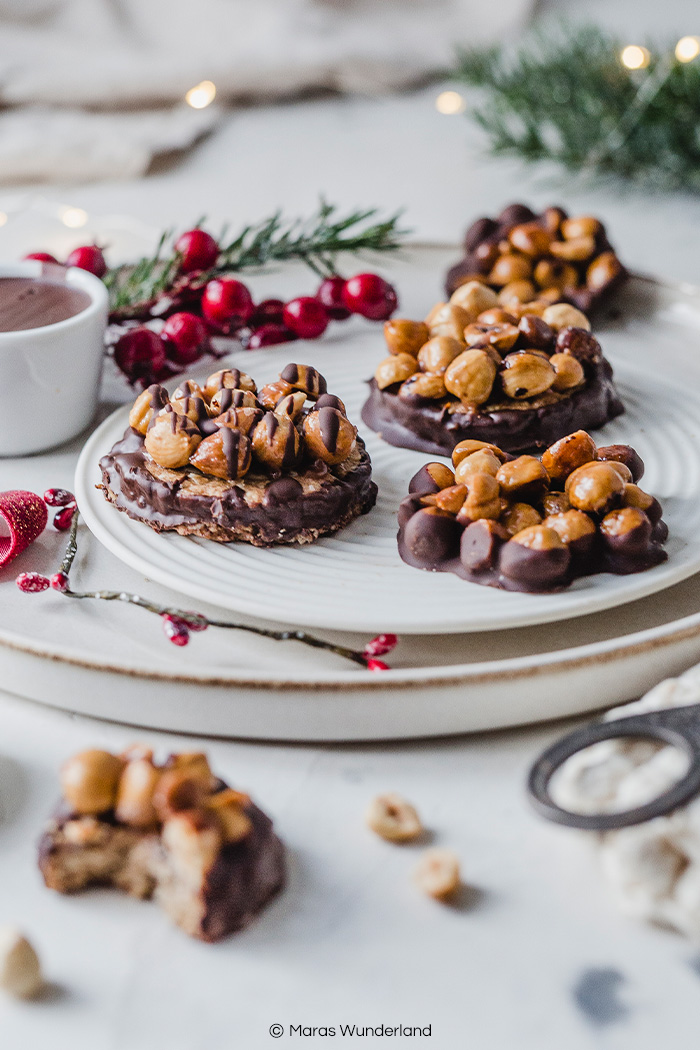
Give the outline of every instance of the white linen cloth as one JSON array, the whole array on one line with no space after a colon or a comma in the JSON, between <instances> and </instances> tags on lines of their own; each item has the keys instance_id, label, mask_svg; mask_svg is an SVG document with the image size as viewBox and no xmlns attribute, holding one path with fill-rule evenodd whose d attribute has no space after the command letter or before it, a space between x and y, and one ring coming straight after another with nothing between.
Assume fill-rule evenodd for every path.
<instances>
[{"instance_id":1,"label":"white linen cloth","mask_svg":"<svg viewBox=\"0 0 700 1050\"><path fill-rule=\"evenodd\" d=\"M700 938L700 800L700 796L672 813L640 825L598 835L602 869L621 908L630 915L671 927L694 939ZM687 759L678 749L648 741L601 741L570 759L561 770L556 780L555 797L558 803L576 811L597 812L632 808L655 797L679 779L687 769ZM663 681L640 700L609 712L606 719L625 717L651 710L700 703L700 664L678 678Z\"/></svg>"},{"instance_id":2,"label":"white linen cloth","mask_svg":"<svg viewBox=\"0 0 700 1050\"><path fill-rule=\"evenodd\" d=\"M486 5L480 0L45 0L0 0L0 104L21 109L0 114L0 181L51 180L82 179L130 176L144 170L156 152L183 147L214 125L218 112L212 107L196 112L181 104L186 91L204 79L215 82L218 100L270 100L317 88L373 94L411 85L453 62L455 48L495 42L524 24L535 0L505 0Z\"/></svg>"}]
</instances>

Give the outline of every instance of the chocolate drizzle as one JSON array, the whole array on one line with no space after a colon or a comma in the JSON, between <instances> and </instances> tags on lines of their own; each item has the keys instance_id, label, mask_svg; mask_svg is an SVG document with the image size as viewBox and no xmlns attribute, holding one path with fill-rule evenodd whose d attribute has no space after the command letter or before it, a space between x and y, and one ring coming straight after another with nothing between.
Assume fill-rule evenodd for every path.
<instances>
[{"instance_id":1,"label":"chocolate drizzle","mask_svg":"<svg viewBox=\"0 0 700 1050\"><path fill-rule=\"evenodd\" d=\"M324 445L332 455L336 455L340 423L340 417L337 409L330 407L324 407L318 410L318 414L321 438Z\"/></svg>"}]
</instances>

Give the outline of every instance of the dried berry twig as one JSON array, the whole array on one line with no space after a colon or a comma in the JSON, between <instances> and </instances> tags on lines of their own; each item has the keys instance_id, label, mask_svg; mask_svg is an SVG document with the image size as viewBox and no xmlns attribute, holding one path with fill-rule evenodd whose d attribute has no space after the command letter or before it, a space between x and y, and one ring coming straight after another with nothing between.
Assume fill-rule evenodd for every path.
<instances>
[{"instance_id":1,"label":"dried berry twig","mask_svg":"<svg viewBox=\"0 0 700 1050\"><path fill-rule=\"evenodd\" d=\"M70 585L70 575L78 550L78 534L79 512L75 510L72 516L67 546L58 572L50 578L34 572L21 573L17 578L17 586L26 593L37 593L51 588L68 598L126 602L161 616L165 634L174 645L183 646L189 642L190 633L213 627L247 632L279 641L296 641L313 648L326 650L373 671L387 670L388 666L378 657L391 651L399 641L394 634L383 634L374 638L360 651L325 641L304 631L288 629L276 630L245 624L211 619L199 613L164 605L126 591L97 590L84 592L73 590Z\"/></svg>"}]
</instances>

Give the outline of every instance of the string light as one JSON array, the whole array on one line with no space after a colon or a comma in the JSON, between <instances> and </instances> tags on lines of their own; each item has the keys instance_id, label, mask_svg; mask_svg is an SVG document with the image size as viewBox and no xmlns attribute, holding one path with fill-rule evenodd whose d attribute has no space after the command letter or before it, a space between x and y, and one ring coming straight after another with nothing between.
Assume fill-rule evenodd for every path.
<instances>
[{"instance_id":1,"label":"string light","mask_svg":"<svg viewBox=\"0 0 700 1050\"><path fill-rule=\"evenodd\" d=\"M692 61L700 55L700 37L696 36L684 36L677 42L675 50L675 56L678 61L685 63Z\"/></svg>"},{"instance_id":2,"label":"string light","mask_svg":"<svg viewBox=\"0 0 700 1050\"><path fill-rule=\"evenodd\" d=\"M74 207L67 207L62 211L61 219L64 225L70 228L79 228L85 226L88 221L88 215L86 211L80 208Z\"/></svg>"},{"instance_id":3,"label":"string light","mask_svg":"<svg viewBox=\"0 0 700 1050\"><path fill-rule=\"evenodd\" d=\"M645 68L649 65L651 55L647 48L637 45L628 45L620 52L620 61L627 69L634 70Z\"/></svg>"},{"instance_id":4,"label":"string light","mask_svg":"<svg viewBox=\"0 0 700 1050\"><path fill-rule=\"evenodd\" d=\"M466 111L466 100L459 92L450 90L451 91L445 91L438 95L435 104L436 108L441 114L448 115L455 115Z\"/></svg>"},{"instance_id":5,"label":"string light","mask_svg":"<svg viewBox=\"0 0 700 1050\"><path fill-rule=\"evenodd\" d=\"M216 87L214 83L208 80L204 80L186 92L185 99L188 105L195 109L203 109L210 105L214 100L216 96Z\"/></svg>"}]
</instances>

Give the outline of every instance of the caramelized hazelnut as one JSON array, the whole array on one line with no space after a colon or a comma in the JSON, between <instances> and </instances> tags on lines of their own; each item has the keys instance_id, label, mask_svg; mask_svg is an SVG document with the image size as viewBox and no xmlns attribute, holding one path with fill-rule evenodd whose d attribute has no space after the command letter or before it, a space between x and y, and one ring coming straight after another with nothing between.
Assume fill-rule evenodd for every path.
<instances>
[{"instance_id":1,"label":"caramelized hazelnut","mask_svg":"<svg viewBox=\"0 0 700 1050\"><path fill-rule=\"evenodd\" d=\"M594 461L598 457L595 443L587 432L579 430L560 439L542 453L542 463L553 483L561 485L573 471L584 464Z\"/></svg>"},{"instance_id":2,"label":"caramelized hazelnut","mask_svg":"<svg viewBox=\"0 0 700 1050\"><path fill-rule=\"evenodd\" d=\"M403 383L399 391L399 396L405 399L415 398L438 399L445 397L446 389L442 375L424 372L415 374Z\"/></svg>"},{"instance_id":3,"label":"caramelized hazelnut","mask_svg":"<svg viewBox=\"0 0 700 1050\"><path fill-rule=\"evenodd\" d=\"M415 357L422 346L429 338L429 329L425 323L404 319L392 318L384 323L384 335L388 350L392 355L401 354L409 354Z\"/></svg>"},{"instance_id":4,"label":"caramelized hazelnut","mask_svg":"<svg viewBox=\"0 0 700 1050\"><path fill-rule=\"evenodd\" d=\"M452 455L452 462L456 466L465 458L472 455L475 451L488 450L502 462L505 462L508 457L503 451L493 444L473 439L467 439L458 443L453 450Z\"/></svg>"},{"instance_id":5,"label":"caramelized hazelnut","mask_svg":"<svg viewBox=\"0 0 700 1050\"><path fill-rule=\"evenodd\" d=\"M566 492L573 508L592 513L604 514L621 504L624 491L624 483L620 475L611 464L604 462L592 462L577 468L568 478L566 484Z\"/></svg>"},{"instance_id":6,"label":"caramelized hazelnut","mask_svg":"<svg viewBox=\"0 0 700 1050\"><path fill-rule=\"evenodd\" d=\"M63 796L75 812L82 815L97 815L113 809L116 801L118 784L124 765L121 759L105 750L91 749L75 755L64 764L61 770L60 780Z\"/></svg>"},{"instance_id":7,"label":"caramelized hazelnut","mask_svg":"<svg viewBox=\"0 0 700 1050\"><path fill-rule=\"evenodd\" d=\"M357 430L344 414L337 409L328 406L306 415L303 424L303 432L306 448L315 457L330 465L336 465L347 459L355 446Z\"/></svg>"},{"instance_id":8,"label":"caramelized hazelnut","mask_svg":"<svg viewBox=\"0 0 700 1050\"><path fill-rule=\"evenodd\" d=\"M546 590L562 585L565 581L572 556L555 530L544 525L533 525L516 534L503 546L499 561L500 574L516 585L534 591Z\"/></svg>"},{"instance_id":9,"label":"caramelized hazelnut","mask_svg":"<svg viewBox=\"0 0 700 1050\"><path fill-rule=\"evenodd\" d=\"M468 456L460 459L455 471L455 477L458 482L466 482L469 477L476 473L482 473L489 474L495 477L501 465L501 460L487 448L474 452Z\"/></svg>"},{"instance_id":10,"label":"caramelized hazelnut","mask_svg":"<svg viewBox=\"0 0 700 1050\"><path fill-rule=\"evenodd\" d=\"M210 400L217 391L226 388L244 390L256 394L256 385L250 376L238 369L225 369L214 373L207 378L203 393L205 398Z\"/></svg>"},{"instance_id":11,"label":"caramelized hazelnut","mask_svg":"<svg viewBox=\"0 0 700 1050\"><path fill-rule=\"evenodd\" d=\"M237 430L248 436L258 422L262 419L263 413L260 408L231 408L214 419L213 424L218 427L224 427Z\"/></svg>"},{"instance_id":12,"label":"caramelized hazelnut","mask_svg":"<svg viewBox=\"0 0 700 1050\"><path fill-rule=\"evenodd\" d=\"M571 217L562 222L561 227L561 232L563 237L568 240L584 237L591 237L595 238L602 230L602 226L599 220L592 216L585 215L583 216Z\"/></svg>"},{"instance_id":13,"label":"caramelized hazelnut","mask_svg":"<svg viewBox=\"0 0 700 1050\"><path fill-rule=\"evenodd\" d=\"M590 236L583 236L573 239L561 241L553 241L550 248L551 254L560 259L572 262L582 262L591 258L596 248L595 239Z\"/></svg>"},{"instance_id":14,"label":"caramelized hazelnut","mask_svg":"<svg viewBox=\"0 0 700 1050\"><path fill-rule=\"evenodd\" d=\"M347 415L347 413L345 405L341 399L335 395L327 393L320 396L312 406L312 411L324 407L336 408L345 415Z\"/></svg>"},{"instance_id":15,"label":"caramelized hazelnut","mask_svg":"<svg viewBox=\"0 0 700 1050\"><path fill-rule=\"evenodd\" d=\"M497 306L497 295L493 290L483 283L476 281L470 281L459 286L450 298L450 304L459 307L464 310L467 315L466 325L472 322L483 312Z\"/></svg>"},{"instance_id":16,"label":"caramelized hazelnut","mask_svg":"<svg viewBox=\"0 0 700 1050\"><path fill-rule=\"evenodd\" d=\"M514 324L503 323L491 325L475 322L464 329L464 337L468 347L476 345L482 347L486 344L493 346L500 351L506 351L514 345L518 337L518 329Z\"/></svg>"},{"instance_id":17,"label":"caramelized hazelnut","mask_svg":"<svg viewBox=\"0 0 700 1050\"><path fill-rule=\"evenodd\" d=\"M557 331L563 328L572 327L590 330L590 323L585 315L579 310L567 303L556 303L546 309L543 316L546 323Z\"/></svg>"},{"instance_id":18,"label":"caramelized hazelnut","mask_svg":"<svg viewBox=\"0 0 700 1050\"><path fill-rule=\"evenodd\" d=\"M186 398L194 398L205 399L205 393L198 383L192 380L185 380L177 387L172 396L172 400L182 400Z\"/></svg>"},{"instance_id":19,"label":"caramelized hazelnut","mask_svg":"<svg viewBox=\"0 0 700 1050\"><path fill-rule=\"evenodd\" d=\"M160 412L168 403L168 396L165 388L157 384L153 384L143 391L133 404L129 417L129 425L140 434L145 435L152 418Z\"/></svg>"},{"instance_id":20,"label":"caramelized hazelnut","mask_svg":"<svg viewBox=\"0 0 700 1050\"><path fill-rule=\"evenodd\" d=\"M643 511L649 518L653 526L661 519L662 513L662 509L659 502L656 498L645 492L637 485L633 483L627 483L624 488L623 497L623 506L635 507Z\"/></svg>"},{"instance_id":21,"label":"caramelized hazelnut","mask_svg":"<svg viewBox=\"0 0 700 1050\"><path fill-rule=\"evenodd\" d=\"M633 476L631 471L627 465L622 462L611 460L608 464L615 469L622 479L623 483L627 484L633 482Z\"/></svg>"},{"instance_id":22,"label":"caramelized hazelnut","mask_svg":"<svg viewBox=\"0 0 700 1050\"><path fill-rule=\"evenodd\" d=\"M253 828L253 823L244 811L244 807L250 804L250 799L245 795L233 789L225 789L211 796L207 801L207 809L215 815L221 826L224 841L229 843L240 842L250 834Z\"/></svg>"},{"instance_id":23,"label":"caramelized hazelnut","mask_svg":"<svg viewBox=\"0 0 700 1050\"><path fill-rule=\"evenodd\" d=\"M571 509L564 512L548 516L542 523L547 527L555 530L564 544L568 546L575 543L580 547L583 543L589 550L596 534L596 525L588 515L578 510Z\"/></svg>"},{"instance_id":24,"label":"caramelized hazelnut","mask_svg":"<svg viewBox=\"0 0 700 1050\"><path fill-rule=\"evenodd\" d=\"M607 514L600 524L600 532L605 543L616 553L632 557L642 555L646 553L650 545L652 528L650 520L641 509L634 507L625 507Z\"/></svg>"},{"instance_id":25,"label":"caramelized hazelnut","mask_svg":"<svg viewBox=\"0 0 700 1050\"><path fill-rule=\"evenodd\" d=\"M170 407L179 414L186 416L194 423L198 425L201 422L209 418L208 410L205 402L201 397L188 396L181 398L173 399L170 403Z\"/></svg>"},{"instance_id":26,"label":"caramelized hazelnut","mask_svg":"<svg viewBox=\"0 0 700 1050\"><path fill-rule=\"evenodd\" d=\"M378 387L381 390L406 380L418 370L418 364L415 358L408 354L400 354L382 359L375 371L374 377Z\"/></svg>"},{"instance_id":27,"label":"caramelized hazelnut","mask_svg":"<svg viewBox=\"0 0 700 1050\"><path fill-rule=\"evenodd\" d=\"M217 782L212 773L206 754L202 752L181 752L169 755L164 768L171 769L187 770L189 774L198 777L206 784L208 792L213 791Z\"/></svg>"},{"instance_id":28,"label":"caramelized hazelnut","mask_svg":"<svg viewBox=\"0 0 700 1050\"><path fill-rule=\"evenodd\" d=\"M154 766L152 761L146 758L129 761L124 768L119 781L116 799L115 816L118 822L140 828L147 828L155 825L159 820L153 804L153 795L162 772Z\"/></svg>"},{"instance_id":29,"label":"caramelized hazelnut","mask_svg":"<svg viewBox=\"0 0 700 1050\"><path fill-rule=\"evenodd\" d=\"M520 318L518 325L522 345L529 348L547 351L553 348L556 336L555 331L539 316L531 314L526 314Z\"/></svg>"},{"instance_id":30,"label":"caramelized hazelnut","mask_svg":"<svg viewBox=\"0 0 700 1050\"><path fill-rule=\"evenodd\" d=\"M293 389L302 391L313 399L327 392L326 380L314 367L301 364L289 363L280 374L280 379L290 384Z\"/></svg>"},{"instance_id":31,"label":"caramelized hazelnut","mask_svg":"<svg viewBox=\"0 0 700 1050\"><path fill-rule=\"evenodd\" d=\"M622 272L623 268L617 256L609 250L597 257L589 266L586 275L586 284L592 291L598 291L617 278Z\"/></svg>"},{"instance_id":32,"label":"caramelized hazelnut","mask_svg":"<svg viewBox=\"0 0 700 1050\"><path fill-rule=\"evenodd\" d=\"M534 257L546 254L550 246L550 236L546 229L536 222L530 222L515 226L510 230L509 241L516 250L526 255Z\"/></svg>"},{"instance_id":33,"label":"caramelized hazelnut","mask_svg":"<svg viewBox=\"0 0 700 1050\"><path fill-rule=\"evenodd\" d=\"M503 369L501 373L501 381L504 392L510 398L519 400L525 398L533 397L543 393L553 385L555 378L555 372L546 356L536 352L518 351L507 356L503 362Z\"/></svg>"},{"instance_id":34,"label":"caramelized hazelnut","mask_svg":"<svg viewBox=\"0 0 700 1050\"><path fill-rule=\"evenodd\" d=\"M640 480L644 472L644 465L643 461L637 452L631 446L622 444L613 444L615 445L601 446L598 450L598 459L608 462L613 461L623 463L628 467L632 474L632 479L636 483Z\"/></svg>"},{"instance_id":35,"label":"caramelized hazelnut","mask_svg":"<svg viewBox=\"0 0 700 1050\"><path fill-rule=\"evenodd\" d=\"M503 306L515 307L531 300L536 294L536 289L533 283L528 280L517 280L509 283L503 287L499 293L498 298L499 303Z\"/></svg>"},{"instance_id":36,"label":"caramelized hazelnut","mask_svg":"<svg viewBox=\"0 0 700 1050\"><path fill-rule=\"evenodd\" d=\"M458 552L461 529L453 515L436 507L424 507L412 516L404 527L402 540L404 548L413 564L421 567L430 568L455 556Z\"/></svg>"},{"instance_id":37,"label":"caramelized hazelnut","mask_svg":"<svg viewBox=\"0 0 700 1050\"><path fill-rule=\"evenodd\" d=\"M585 375L583 367L577 359L569 354L562 353L552 355L550 362L555 372L555 379L552 388L558 392L564 392L579 386L585 381Z\"/></svg>"},{"instance_id":38,"label":"caramelized hazelnut","mask_svg":"<svg viewBox=\"0 0 700 1050\"><path fill-rule=\"evenodd\" d=\"M534 503L541 498L549 484L549 477L545 468L539 460L532 456L523 455L501 465L496 477L504 496L518 502L527 502Z\"/></svg>"},{"instance_id":39,"label":"caramelized hazelnut","mask_svg":"<svg viewBox=\"0 0 700 1050\"><path fill-rule=\"evenodd\" d=\"M540 220L545 228L553 238L560 230L561 224L567 219L567 215L565 211L559 207L555 206L549 206L541 215Z\"/></svg>"},{"instance_id":40,"label":"caramelized hazelnut","mask_svg":"<svg viewBox=\"0 0 700 1050\"><path fill-rule=\"evenodd\" d=\"M558 332L556 342L556 353L568 353L584 364L593 364L599 362L602 356L601 347L597 340L588 330L578 327L565 327Z\"/></svg>"},{"instance_id":41,"label":"caramelized hazelnut","mask_svg":"<svg viewBox=\"0 0 700 1050\"><path fill-rule=\"evenodd\" d=\"M563 545L563 541L557 532L553 529L541 524L529 526L522 530L513 537L513 541L519 545L535 551L543 551L555 549L560 549Z\"/></svg>"},{"instance_id":42,"label":"caramelized hazelnut","mask_svg":"<svg viewBox=\"0 0 700 1050\"><path fill-rule=\"evenodd\" d=\"M477 349L471 349L460 354L450 365L444 375L444 380L447 390L463 401L474 404L482 404L487 401L491 393L495 379L497 370L496 366L490 355L485 350Z\"/></svg>"},{"instance_id":43,"label":"caramelized hazelnut","mask_svg":"<svg viewBox=\"0 0 700 1050\"><path fill-rule=\"evenodd\" d=\"M285 397L292 393L293 389L290 383L281 380L263 386L258 394L258 401L264 408L273 409Z\"/></svg>"},{"instance_id":44,"label":"caramelized hazelnut","mask_svg":"<svg viewBox=\"0 0 700 1050\"><path fill-rule=\"evenodd\" d=\"M177 767L162 772L154 789L152 798L153 806L160 820L164 821L174 814L200 807L205 801L210 792L210 785L208 779L201 776L197 768Z\"/></svg>"},{"instance_id":45,"label":"caramelized hazelnut","mask_svg":"<svg viewBox=\"0 0 700 1050\"><path fill-rule=\"evenodd\" d=\"M177 469L185 466L203 438L194 423L187 417L166 409L155 418L145 437L145 449L156 463L165 469Z\"/></svg>"},{"instance_id":46,"label":"caramelized hazelnut","mask_svg":"<svg viewBox=\"0 0 700 1050\"><path fill-rule=\"evenodd\" d=\"M418 364L423 371L438 374L444 373L448 366L463 351L463 344L457 339L447 336L436 336L427 341L420 349L417 356Z\"/></svg>"},{"instance_id":47,"label":"caramelized hazelnut","mask_svg":"<svg viewBox=\"0 0 700 1050\"><path fill-rule=\"evenodd\" d=\"M514 314L500 307L496 307L482 312L476 319L475 323L489 326L505 324L513 324L517 323L517 319Z\"/></svg>"},{"instance_id":48,"label":"caramelized hazelnut","mask_svg":"<svg viewBox=\"0 0 700 1050\"><path fill-rule=\"evenodd\" d=\"M503 526L493 519L482 518L468 524L462 535L460 546L460 561L467 571L476 574L487 572L496 566L500 549L508 536Z\"/></svg>"},{"instance_id":49,"label":"caramelized hazelnut","mask_svg":"<svg viewBox=\"0 0 700 1050\"><path fill-rule=\"evenodd\" d=\"M255 394L249 391L225 387L215 393L209 403L209 408L212 415L218 416L233 408L259 408L259 403Z\"/></svg>"},{"instance_id":50,"label":"caramelized hazelnut","mask_svg":"<svg viewBox=\"0 0 700 1050\"><path fill-rule=\"evenodd\" d=\"M533 275L536 284L542 289L541 296L552 297L552 301L558 301L564 288L575 288L578 284L578 274L573 266L561 259L542 259L536 264Z\"/></svg>"},{"instance_id":51,"label":"caramelized hazelnut","mask_svg":"<svg viewBox=\"0 0 700 1050\"><path fill-rule=\"evenodd\" d=\"M545 516L551 516L568 511L571 507L568 497L564 492L547 492L541 500Z\"/></svg>"},{"instance_id":52,"label":"caramelized hazelnut","mask_svg":"<svg viewBox=\"0 0 700 1050\"><path fill-rule=\"evenodd\" d=\"M532 276L532 266L530 261L522 255L504 254L495 263L488 277L489 283L497 286L502 287L514 281L527 280Z\"/></svg>"},{"instance_id":53,"label":"caramelized hazelnut","mask_svg":"<svg viewBox=\"0 0 700 1050\"><path fill-rule=\"evenodd\" d=\"M441 490L441 491L422 497L421 501L424 505L435 506L440 509L456 515L461 508L467 496L468 491L466 486L462 484L458 484Z\"/></svg>"},{"instance_id":54,"label":"caramelized hazelnut","mask_svg":"<svg viewBox=\"0 0 700 1050\"><path fill-rule=\"evenodd\" d=\"M458 513L457 520L460 524L466 524L483 518L492 519L498 519L502 510L499 485L495 478L489 474L483 473L474 473L466 479L467 496Z\"/></svg>"},{"instance_id":55,"label":"caramelized hazelnut","mask_svg":"<svg viewBox=\"0 0 700 1050\"><path fill-rule=\"evenodd\" d=\"M288 472L297 466L300 453L300 441L299 434L289 417L279 417L269 411L254 429L252 438L253 450L258 460L270 470Z\"/></svg>"},{"instance_id":56,"label":"caramelized hazelnut","mask_svg":"<svg viewBox=\"0 0 700 1050\"><path fill-rule=\"evenodd\" d=\"M437 462L425 464L414 476L409 483L409 493L419 493L436 492L442 489L455 485L455 476L452 470L444 464Z\"/></svg>"},{"instance_id":57,"label":"caramelized hazelnut","mask_svg":"<svg viewBox=\"0 0 700 1050\"><path fill-rule=\"evenodd\" d=\"M500 522L510 538L525 529L540 524L542 520L541 515L531 504L523 502L516 502L507 506L500 516Z\"/></svg>"},{"instance_id":58,"label":"caramelized hazelnut","mask_svg":"<svg viewBox=\"0 0 700 1050\"><path fill-rule=\"evenodd\" d=\"M224 425L202 441L190 459L190 464L204 474L220 478L233 480L243 477L250 469L252 458L252 447L250 439L240 430Z\"/></svg>"},{"instance_id":59,"label":"caramelized hazelnut","mask_svg":"<svg viewBox=\"0 0 700 1050\"><path fill-rule=\"evenodd\" d=\"M432 315L428 325L431 337L436 336L447 336L463 342L463 332L470 319L469 313L460 307L450 303L445 304Z\"/></svg>"},{"instance_id":60,"label":"caramelized hazelnut","mask_svg":"<svg viewBox=\"0 0 700 1050\"><path fill-rule=\"evenodd\" d=\"M306 400L306 395L301 391L294 391L281 399L274 407L275 414L284 415L294 421L298 419L303 411ZM255 422L259 422L258 418Z\"/></svg>"}]
</instances>

